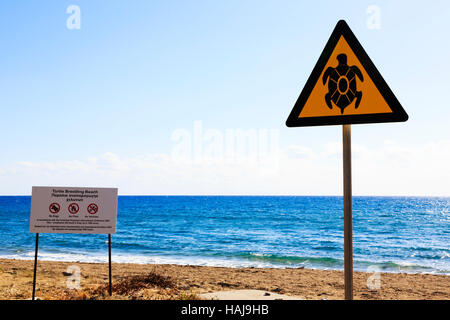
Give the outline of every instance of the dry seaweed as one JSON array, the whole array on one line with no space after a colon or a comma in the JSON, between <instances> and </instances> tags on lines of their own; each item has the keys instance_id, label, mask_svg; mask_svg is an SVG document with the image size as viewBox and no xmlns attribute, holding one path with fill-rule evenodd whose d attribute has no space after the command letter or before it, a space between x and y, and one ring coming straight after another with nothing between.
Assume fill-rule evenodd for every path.
<instances>
[{"instance_id":1,"label":"dry seaweed","mask_svg":"<svg viewBox=\"0 0 450 320\"><path fill-rule=\"evenodd\" d=\"M164 276L154 272L150 272L150 273L142 275L127 276L113 283L112 287L112 291L116 294L122 295L126 295L131 294L142 289L155 288L168 289L172 289L176 287L174 282L170 276ZM109 285L106 284L101 286L94 290L94 293L103 293L108 291Z\"/></svg>"}]
</instances>

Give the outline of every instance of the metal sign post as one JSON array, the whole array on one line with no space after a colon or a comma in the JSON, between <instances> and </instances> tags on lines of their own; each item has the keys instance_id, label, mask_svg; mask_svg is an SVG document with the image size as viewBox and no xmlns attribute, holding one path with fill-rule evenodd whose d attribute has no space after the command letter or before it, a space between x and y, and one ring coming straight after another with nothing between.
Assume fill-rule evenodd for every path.
<instances>
[{"instance_id":1,"label":"metal sign post","mask_svg":"<svg viewBox=\"0 0 450 320\"><path fill-rule=\"evenodd\" d=\"M109 294L111 297L112 293L112 274L111 257L111 234L108 234L108 247L109 265Z\"/></svg>"},{"instance_id":2,"label":"metal sign post","mask_svg":"<svg viewBox=\"0 0 450 320\"><path fill-rule=\"evenodd\" d=\"M38 249L39 233L36 233L35 253L34 268L33 284L32 295L32 300L35 300L35 295L36 279L37 263Z\"/></svg>"},{"instance_id":3,"label":"metal sign post","mask_svg":"<svg viewBox=\"0 0 450 320\"><path fill-rule=\"evenodd\" d=\"M34 264L33 286L32 291L32 300L35 300L36 277L37 272L38 250L39 233L36 233L35 255ZM111 243L111 234L108 234L108 245L109 275L109 287L108 292L111 297L112 294L112 274Z\"/></svg>"},{"instance_id":4,"label":"metal sign post","mask_svg":"<svg viewBox=\"0 0 450 320\"><path fill-rule=\"evenodd\" d=\"M352 187L351 164L351 125L343 125L343 169L344 217L344 271L345 293L345 300L353 300L353 261L352 238Z\"/></svg>"}]
</instances>

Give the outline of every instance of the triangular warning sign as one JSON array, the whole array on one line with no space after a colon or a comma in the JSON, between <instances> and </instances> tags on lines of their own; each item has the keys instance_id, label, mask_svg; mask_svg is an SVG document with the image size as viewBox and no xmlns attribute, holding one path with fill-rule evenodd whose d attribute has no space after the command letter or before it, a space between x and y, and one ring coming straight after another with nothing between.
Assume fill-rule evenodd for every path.
<instances>
[{"instance_id":1,"label":"triangular warning sign","mask_svg":"<svg viewBox=\"0 0 450 320\"><path fill-rule=\"evenodd\" d=\"M345 21L341 19L337 24L286 122L289 127L347 124L406 121L408 116L378 71Z\"/></svg>"}]
</instances>

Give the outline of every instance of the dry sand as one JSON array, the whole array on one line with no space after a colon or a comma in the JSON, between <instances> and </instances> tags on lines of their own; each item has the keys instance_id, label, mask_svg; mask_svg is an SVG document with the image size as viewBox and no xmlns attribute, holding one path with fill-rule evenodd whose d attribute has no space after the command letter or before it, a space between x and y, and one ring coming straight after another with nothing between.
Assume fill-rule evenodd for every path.
<instances>
[{"instance_id":1,"label":"dry sand","mask_svg":"<svg viewBox=\"0 0 450 320\"><path fill-rule=\"evenodd\" d=\"M259 290L270 293L310 299L344 299L343 271L302 269L250 268L236 268L172 265L113 264L113 297L107 295L108 273L108 265L91 263L38 261L36 296L41 299L188 299L212 298L201 294L221 291L242 290ZM366 287L370 273L354 272L354 295L355 299L450 299L450 276L423 274L407 274L381 273L380 290L370 290ZM0 259L0 299L31 299L33 272L33 261ZM76 266L80 268L80 289L67 289L67 282L72 276L67 271L68 266Z\"/></svg>"},{"instance_id":2,"label":"dry sand","mask_svg":"<svg viewBox=\"0 0 450 320\"><path fill-rule=\"evenodd\" d=\"M245 290L231 290L221 291L209 293L203 293L198 295L200 299L205 300L304 300L303 297L296 296L284 295L263 290Z\"/></svg>"}]
</instances>

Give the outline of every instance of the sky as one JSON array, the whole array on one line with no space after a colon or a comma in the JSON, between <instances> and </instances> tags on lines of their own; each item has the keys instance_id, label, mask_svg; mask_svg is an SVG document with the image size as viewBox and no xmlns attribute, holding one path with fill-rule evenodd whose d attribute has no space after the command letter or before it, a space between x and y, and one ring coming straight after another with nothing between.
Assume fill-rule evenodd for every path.
<instances>
[{"instance_id":1,"label":"sky","mask_svg":"<svg viewBox=\"0 0 450 320\"><path fill-rule=\"evenodd\" d=\"M358 195L450 196L450 108L448 99L450 64L450 45L448 41L450 1L386 1L251 1L247 0L215 1L80 0L62 1L5 0L0 2L0 109L0 195L29 195L33 186L119 187L119 194L172 195L206 194L229 195L342 195L342 130L341 126L286 128L285 122L338 20L346 21L408 114L410 119L404 123L352 125L353 171L353 194Z\"/></svg>"}]
</instances>

